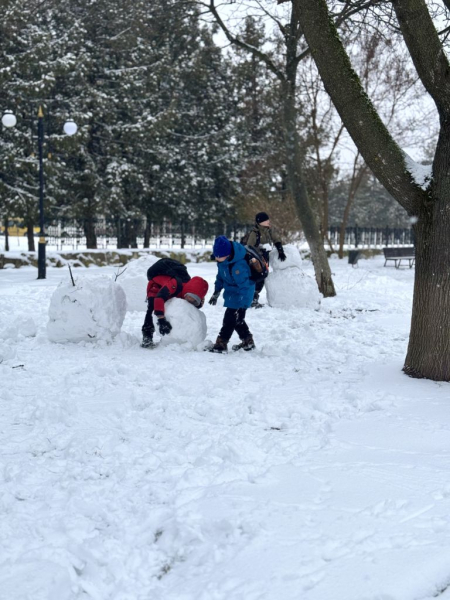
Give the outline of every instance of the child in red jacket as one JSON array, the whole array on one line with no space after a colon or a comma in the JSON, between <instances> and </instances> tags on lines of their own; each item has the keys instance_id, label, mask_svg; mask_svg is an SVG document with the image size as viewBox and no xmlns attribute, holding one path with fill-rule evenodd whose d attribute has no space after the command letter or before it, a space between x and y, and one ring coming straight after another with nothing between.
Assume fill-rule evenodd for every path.
<instances>
[{"instance_id":1,"label":"child in red jacket","mask_svg":"<svg viewBox=\"0 0 450 600\"><path fill-rule=\"evenodd\" d=\"M173 269L173 264L170 268L166 268L167 264L162 263L168 259L162 259L148 270L148 276L155 272L160 272L166 270L167 274L159 274L150 278L147 287L147 311L144 323L142 328L143 338L141 346L144 348L150 348L154 347L153 336L155 330L153 322L153 311L158 319L158 328L161 335L169 334L172 328L171 324L165 317L165 302L170 299L175 297L184 299L198 308L202 308L208 289L208 283L200 277L194 277L191 279L185 269L186 277ZM189 278L186 282L182 280Z\"/></svg>"}]
</instances>

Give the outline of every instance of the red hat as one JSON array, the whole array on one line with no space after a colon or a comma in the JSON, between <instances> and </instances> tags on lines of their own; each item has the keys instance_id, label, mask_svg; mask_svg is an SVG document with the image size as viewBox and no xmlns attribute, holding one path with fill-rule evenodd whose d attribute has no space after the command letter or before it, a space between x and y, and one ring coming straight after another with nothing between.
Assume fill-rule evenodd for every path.
<instances>
[{"instance_id":1,"label":"red hat","mask_svg":"<svg viewBox=\"0 0 450 600\"><path fill-rule=\"evenodd\" d=\"M195 305L200 306L202 301L205 297L208 291L208 284L203 278L199 277L194 277L183 285L182 295L183 299L188 294L196 300Z\"/></svg>"}]
</instances>

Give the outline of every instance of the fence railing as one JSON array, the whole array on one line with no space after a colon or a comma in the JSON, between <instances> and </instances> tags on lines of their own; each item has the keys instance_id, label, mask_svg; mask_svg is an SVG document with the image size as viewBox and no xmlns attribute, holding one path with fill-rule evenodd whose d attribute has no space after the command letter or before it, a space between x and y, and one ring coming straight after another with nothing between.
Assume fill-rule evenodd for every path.
<instances>
[{"instance_id":1,"label":"fence railing","mask_svg":"<svg viewBox=\"0 0 450 600\"><path fill-rule=\"evenodd\" d=\"M346 228L344 239L344 247L351 248L398 246L405 246L414 245L414 234L412 228L392 228L388 227L380 228L355 226ZM340 233L340 227L330 227L328 231L328 239L335 250L339 247Z\"/></svg>"},{"instance_id":2,"label":"fence railing","mask_svg":"<svg viewBox=\"0 0 450 600\"><path fill-rule=\"evenodd\" d=\"M147 241L149 249L198 249L211 248L215 237L222 234L239 241L250 226L239 224L211 227L209 231L199 231L193 226L180 229L179 225L168 222L151 224L147 231ZM414 244L414 235L411 228L371 227L360 227L356 225L345 229L344 245L345 249L354 248L379 248L387 246L408 246ZM87 245L85 230L78 222L61 220L49 223L46 228L48 248L60 251L68 251L85 249ZM98 249L102 250L129 247L130 236L124 229L131 224L124 221L115 222L99 219L93 225ZM132 241L140 248L144 247L145 221L133 221ZM334 250L338 250L340 237L340 227L330 227L326 235ZM330 248L327 242L325 247Z\"/></svg>"}]
</instances>

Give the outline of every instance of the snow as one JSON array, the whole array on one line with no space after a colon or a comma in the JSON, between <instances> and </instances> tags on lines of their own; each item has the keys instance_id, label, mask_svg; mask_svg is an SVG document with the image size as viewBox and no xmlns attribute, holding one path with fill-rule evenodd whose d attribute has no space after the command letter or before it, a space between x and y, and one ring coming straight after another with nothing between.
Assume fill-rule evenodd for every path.
<instances>
[{"instance_id":1,"label":"snow","mask_svg":"<svg viewBox=\"0 0 450 600\"><path fill-rule=\"evenodd\" d=\"M146 312L147 308L146 297L147 281L147 269L160 259L150 254L137 259L133 260L123 267L118 271L123 273L119 276L117 280L125 292L127 301L127 310L132 311L141 311Z\"/></svg>"},{"instance_id":2,"label":"snow","mask_svg":"<svg viewBox=\"0 0 450 600\"><path fill-rule=\"evenodd\" d=\"M253 352L222 355L191 351L178 344L160 345L152 351L139 348L143 313L127 312L121 332L108 343L53 344L47 339L46 325L49 302L67 272L48 268L48 280L37 280L34 267L0 271L0 329L11 354L0 363L0 508L0 600L281 600L425 600L449 598L450 568L450 384L408 379L401 371L407 347L414 271L383 268L383 258L360 261L358 270L339 260L331 260L338 297L323 300L319 311L306 308L249 310L247 319L258 348ZM209 338L214 339L220 329L224 308L205 304ZM213 283L216 271L214 263L189 264L189 272ZM17 324L33 318L37 334L28 338ZM312 266L305 260L301 269L312 279ZM111 267L95 270L111 278L115 270Z\"/></svg>"},{"instance_id":3,"label":"snow","mask_svg":"<svg viewBox=\"0 0 450 600\"><path fill-rule=\"evenodd\" d=\"M415 183L424 190L428 189L432 176L432 165L423 165L414 161L408 154L404 153L404 158L406 167L412 178Z\"/></svg>"},{"instance_id":4,"label":"snow","mask_svg":"<svg viewBox=\"0 0 450 600\"><path fill-rule=\"evenodd\" d=\"M198 309L185 300L177 298L174 298L165 303L165 316L172 326L171 332L161 338L162 345L169 344L186 344L188 347L195 348L205 340L207 333L207 326L206 317L202 310ZM157 330L157 318L154 316L155 325Z\"/></svg>"},{"instance_id":5,"label":"snow","mask_svg":"<svg viewBox=\"0 0 450 600\"><path fill-rule=\"evenodd\" d=\"M49 341L62 343L73 342L111 341L121 330L126 311L126 299L124 291L119 284L114 282L111 277L104 275L91 277L76 277L74 286L71 280L61 282L52 295L48 315L47 333Z\"/></svg>"},{"instance_id":6,"label":"snow","mask_svg":"<svg viewBox=\"0 0 450 600\"><path fill-rule=\"evenodd\" d=\"M283 308L288 309L292 307L303 308L318 309L322 298L314 278L303 272L302 267L302 260L298 249L292 245L285 245L284 249L286 256L286 261L281 261L278 257L276 249L270 253L270 263L271 271L266 280L266 289L268 302L271 307Z\"/></svg>"}]
</instances>

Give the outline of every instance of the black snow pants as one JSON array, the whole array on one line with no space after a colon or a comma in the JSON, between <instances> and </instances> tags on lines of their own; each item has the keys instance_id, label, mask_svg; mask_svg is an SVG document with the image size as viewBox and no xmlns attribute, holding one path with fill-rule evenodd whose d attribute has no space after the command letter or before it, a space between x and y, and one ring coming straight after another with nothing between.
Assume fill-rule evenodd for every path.
<instances>
[{"instance_id":1,"label":"black snow pants","mask_svg":"<svg viewBox=\"0 0 450 600\"><path fill-rule=\"evenodd\" d=\"M234 331L236 331L242 341L247 338L251 333L245 321L246 311L244 308L238 309L227 308L224 315L223 324L219 334L222 339L227 342L229 341Z\"/></svg>"},{"instance_id":2,"label":"black snow pants","mask_svg":"<svg viewBox=\"0 0 450 600\"><path fill-rule=\"evenodd\" d=\"M147 311L142 329L143 335L147 337L152 337L155 330L153 321L154 299L152 296L151 298L147 298Z\"/></svg>"}]
</instances>

